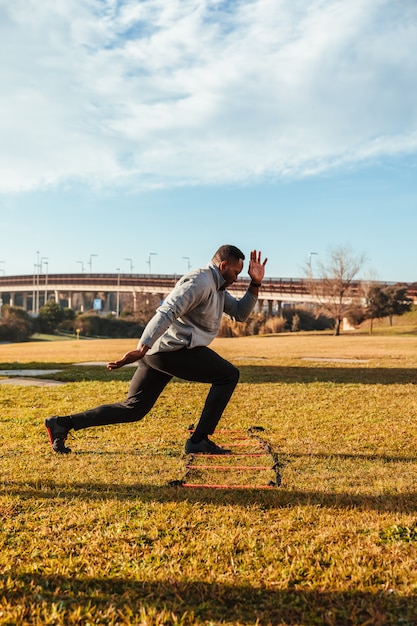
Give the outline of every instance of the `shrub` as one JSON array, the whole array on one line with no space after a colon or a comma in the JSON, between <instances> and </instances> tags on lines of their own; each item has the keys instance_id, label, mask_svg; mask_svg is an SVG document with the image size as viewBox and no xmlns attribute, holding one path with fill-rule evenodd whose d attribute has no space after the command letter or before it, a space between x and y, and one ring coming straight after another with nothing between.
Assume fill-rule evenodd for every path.
<instances>
[{"instance_id":1,"label":"shrub","mask_svg":"<svg viewBox=\"0 0 417 626\"><path fill-rule=\"evenodd\" d=\"M128 321L116 318L102 317L96 314L87 314L77 316L74 323L74 327L80 330L81 335L98 337L97 336L117 338L139 338L143 331L144 326L134 321Z\"/></svg>"},{"instance_id":2,"label":"shrub","mask_svg":"<svg viewBox=\"0 0 417 626\"><path fill-rule=\"evenodd\" d=\"M50 301L40 308L38 317L35 320L35 325L38 332L50 333L54 333L59 325L64 320L65 316L64 309L57 303L53 301Z\"/></svg>"},{"instance_id":3,"label":"shrub","mask_svg":"<svg viewBox=\"0 0 417 626\"><path fill-rule=\"evenodd\" d=\"M0 330L0 341L20 342L28 340L34 331L33 322L28 313L23 308L17 307L12 307L9 305L3 305L1 309Z\"/></svg>"},{"instance_id":4,"label":"shrub","mask_svg":"<svg viewBox=\"0 0 417 626\"><path fill-rule=\"evenodd\" d=\"M300 330L300 316L296 313L297 314L293 315L291 323L291 330L292 332L296 332Z\"/></svg>"},{"instance_id":5,"label":"shrub","mask_svg":"<svg viewBox=\"0 0 417 626\"><path fill-rule=\"evenodd\" d=\"M364 322L367 317L367 313L363 307L355 307L348 311L346 316L348 321L351 325L355 327L360 326Z\"/></svg>"},{"instance_id":6,"label":"shrub","mask_svg":"<svg viewBox=\"0 0 417 626\"><path fill-rule=\"evenodd\" d=\"M303 330L307 331L316 330L324 330L334 328L334 320L322 314L316 315L306 309L298 308L284 308L282 314L287 323L286 328L293 331L298 330Z\"/></svg>"},{"instance_id":7,"label":"shrub","mask_svg":"<svg viewBox=\"0 0 417 626\"><path fill-rule=\"evenodd\" d=\"M286 321L279 317L267 317L264 315L254 313L244 322L237 322L226 316L223 316L220 329L218 335L220 337L238 337L265 334L278 333L283 331L286 324Z\"/></svg>"},{"instance_id":8,"label":"shrub","mask_svg":"<svg viewBox=\"0 0 417 626\"><path fill-rule=\"evenodd\" d=\"M274 316L272 317L267 317L264 322L262 326L263 331L262 334L274 334L284 332L286 324L286 320L281 317Z\"/></svg>"}]
</instances>

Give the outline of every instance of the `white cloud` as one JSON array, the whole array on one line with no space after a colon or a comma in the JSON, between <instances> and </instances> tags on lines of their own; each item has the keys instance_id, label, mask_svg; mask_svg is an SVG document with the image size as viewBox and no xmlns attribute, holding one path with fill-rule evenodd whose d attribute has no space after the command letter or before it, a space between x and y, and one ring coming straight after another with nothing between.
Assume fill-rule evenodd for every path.
<instances>
[{"instance_id":1,"label":"white cloud","mask_svg":"<svg viewBox=\"0 0 417 626\"><path fill-rule=\"evenodd\" d=\"M242 181L290 175L303 176L347 163L417 151L417 116L415 79L417 66L417 10L414 0L349 0L317 0L308 4L303 0L246 0L223 2L219 0L42 0L19 0L0 5L0 78L3 92L0 107L0 191L7 192L30 190L79 180L95 185L157 186Z\"/></svg>"}]
</instances>

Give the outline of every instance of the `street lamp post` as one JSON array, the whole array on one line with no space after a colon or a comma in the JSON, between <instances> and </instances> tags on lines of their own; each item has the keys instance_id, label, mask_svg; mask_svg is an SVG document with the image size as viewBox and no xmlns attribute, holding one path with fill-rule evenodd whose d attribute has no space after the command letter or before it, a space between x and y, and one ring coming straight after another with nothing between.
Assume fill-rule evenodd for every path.
<instances>
[{"instance_id":1,"label":"street lamp post","mask_svg":"<svg viewBox=\"0 0 417 626\"><path fill-rule=\"evenodd\" d=\"M42 257L41 256L39 270L40 268L40 274L42 274L44 262L47 266L48 258L46 257ZM45 289L44 304L46 304L46 286ZM38 297L39 299L38 303L40 308L40 292ZM45 286L47 282L47 273L46 275L46 279ZM40 291L40 287L39 285L39 289Z\"/></svg>"},{"instance_id":2,"label":"street lamp post","mask_svg":"<svg viewBox=\"0 0 417 626\"><path fill-rule=\"evenodd\" d=\"M116 268L117 274L117 284L116 303L116 315L117 319L119 317L120 303L120 268Z\"/></svg>"},{"instance_id":3,"label":"street lamp post","mask_svg":"<svg viewBox=\"0 0 417 626\"><path fill-rule=\"evenodd\" d=\"M187 266L188 272L191 268L190 257L186 256L181 257L186 260L187 260Z\"/></svg>"},{"instance_id":4,"label":"street lamp post","mask_svg":"<svg viewBox=\"0 0 417 626\"><path fill-rule=\"evenodd\" d=\"M316 252L310 252L309 255L309 269L310 277L312 274L312 256L314 255L318 255L318 253Z\"/></svg>"},{"instance_id":5,"label":"street lamp post","mask_svg":"<svg viewBox=\"0 0 417 626\"><path fill-rule=\"evenodd\" d=\"M38 268L38 267L37 263L34 264L33 275L33 284L32 305L32 314L34 315L36 312L36 279Z\"/></svg>"},{"instance_id":6,"label":"street lamp post","mask_svg":"<svg viewBox=\"0 0 417 626\"><path fill-rule=\"evenodd\" d=\"M84 262L82 261L77 261L77 263L81 264L81 272L84 273Z\"/></svg>"},{"instance_id":7,"label":"street lamp post","mask_svg":"<svg viewBox=\"0 0 417 626\"><path fill-rule=\"evenodd\" d=\"M1 292L0 291L0 318L2 317L2 313L1 312L3 303L2 296ZM5 270L2 268L0 268L0 272L1 271L3 276L5 276ZM0 264L5 264L5 261L0 261Z\"/></svg>"},{"instance_id":8,"label":"street lamp post","mask_svg":"<svg viewBox=\"0 0 417 626\"><path fill-rule=\"evenodd\" d=\"M45 278L45 288L44 301L44 305L48 304L47 303L47 299L48 281L48 260L44 260L43 262L46 267Z\"/></svg>"},{"instance_id":9,"label":"street lamp post","mask_svg":"<svg viewBox=\"0 0 417 626\"><path fill-rule=\"evenodd\" d=\"M151 274L151 257L157 255L157 253L151 252L150 251L148 260L147 262L149 266L149 274Z\"/></svg>"},{"instance_id":10,"label":"street lamp post","mask_svg":"<svg viewBox=\"0 0 417 626\"><path fill-rule=\"evenodd\" d=\"M133 269L133 263L131 258L125 258L125 260L129 261L130 265L130 272L132 275Z\"/></svg>"},{"instance_id":11,"label":"street lamp post","mask_svg":"<svg viewBox=\"0 0 417 626\"><path fill-rule=\"evenodd\" d=\"M39 300L40 278L40 260L39 251L37 251L36 275L36 288L35 301L36 299L35 306L35 314L38 314L39 310Z\"/></svg>"},{"instance_id":12,"label":"street lamp post","mask_svg":"<svg viewBox=\"0 0 417 626\"><path fill-rule=\"evenodd\" d=\"M92 272L92 259L93 257L97 257L99 255L95 254L91 254L90 257L89 261L90 271L90 275Z\"/></svg>"}]
</instances>

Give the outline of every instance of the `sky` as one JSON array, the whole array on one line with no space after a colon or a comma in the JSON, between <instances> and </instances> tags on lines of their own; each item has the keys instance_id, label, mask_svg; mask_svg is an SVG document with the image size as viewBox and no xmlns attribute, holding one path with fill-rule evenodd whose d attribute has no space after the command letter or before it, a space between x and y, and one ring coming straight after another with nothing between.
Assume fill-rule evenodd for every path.
<instances>
[{"instance_id":1,"label":"sky","mask_svg":"<svg viewBox=\"0 0 417 626\"><path fill-rule=\"evenodd\" d=\"M336 247L345 246L353 256L365 255L360 277L388 281L417 281L417 4L413 0L107 0L0 0L0 275L32 274L37 266L48 273L132 273L179 274L207 263L220 245L231 242L248 254L255 248L268 258L267 277L303 277L305 263L324 264Z\"/></svg>"}]
</instances>

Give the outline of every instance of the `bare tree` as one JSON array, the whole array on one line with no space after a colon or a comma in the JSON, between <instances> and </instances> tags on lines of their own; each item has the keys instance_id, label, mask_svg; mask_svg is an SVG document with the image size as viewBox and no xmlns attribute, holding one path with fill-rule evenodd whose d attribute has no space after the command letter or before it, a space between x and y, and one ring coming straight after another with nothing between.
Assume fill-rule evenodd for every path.
<instances>
[{"instance_id":1,"label":"bare tree","mask_svg":"<svg viewBox=\"0 0 417 626\"><path fill-rule=\"evenodd\" d=\"M313 275L311 262L307 263L305 268L306 280L306 285L310 293L314 295L320 305L335 321L335 335L340 335L342 321L352 307L362 300L362 295L359 283L355 280L365 261L365 255L354 255L349 247L340 245L329 250L327 261L316 263L317 274Z\"/></svg>"}]
</instances>

